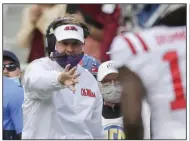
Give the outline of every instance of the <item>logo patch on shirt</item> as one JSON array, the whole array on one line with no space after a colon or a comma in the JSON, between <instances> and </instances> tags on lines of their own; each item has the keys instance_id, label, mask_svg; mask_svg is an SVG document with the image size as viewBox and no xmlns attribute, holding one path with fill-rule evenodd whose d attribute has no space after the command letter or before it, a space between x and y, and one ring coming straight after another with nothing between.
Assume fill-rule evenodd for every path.
<instances>
[{"instance_id":1,"label":"logo patch on shirt","mask_svg":"<svg viewBox=\"0 0 190 141\"><path fill-rule=\"evenodd\" d=\"M114 124L111 124L104 126L104 132L106 136L106 139L117 139L115 140L121 139L125 139L124 129L123 126Z\"/></svg>"},{"instance_id":2,"label":"logo patch on shirt","mask_svg":"<svg viewBox=\"0 0 190 141\"><path fill-rule=\"evenodd\" d=\"M81 95L83 96L96 97L95 93L90 90L91 89L86 89L82 88L81 91Z\"/></svg>"}]
</instances>

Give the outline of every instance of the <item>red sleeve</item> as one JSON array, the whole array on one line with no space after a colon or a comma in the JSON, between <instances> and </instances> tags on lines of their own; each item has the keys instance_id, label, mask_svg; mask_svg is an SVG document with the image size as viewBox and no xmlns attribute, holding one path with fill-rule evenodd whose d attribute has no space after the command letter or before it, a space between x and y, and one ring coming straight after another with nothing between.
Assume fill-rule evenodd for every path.
<instances>
[{"instance_id":1,"label":"red sleeve","mask_svg":"<svg viewBox=\"0 0 190 141\"><path fill-rule=\"evenodd\" d=\"M104 25L104 38L100 48L101 54L101 61L103 62L111 59L109 57L106 53L108 50L109 52L110 46L111 44L113 39L116 35L117 31L117 29L119 25L120 12L121 12L119 7L117 6L115 10L112 14L104 14L103 18L102 18Z\"/></svg>"},{"instance_id":2,"label":"red sleeve","mask_svg":"<svg viewBox=\"0 0 190 141\"><path fill-rule=\"evenodd\" d=\"M44 45L43 34L37 29L36 29L32 32L34 32L34 34L33 38L31 42L31 50L29 55L28 60L27 62L29 63L36 59L40 58L45 56Z\"/></svg>"}]
</instances>

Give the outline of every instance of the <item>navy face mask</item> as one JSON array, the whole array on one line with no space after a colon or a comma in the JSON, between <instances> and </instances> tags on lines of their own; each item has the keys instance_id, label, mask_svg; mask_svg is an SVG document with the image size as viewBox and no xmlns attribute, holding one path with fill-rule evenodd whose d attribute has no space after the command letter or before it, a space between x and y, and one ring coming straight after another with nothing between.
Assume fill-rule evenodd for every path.
<instances>
[{"instance_id":1,"label":"navy face mask","mask_svg":"<svg viewBox=\"0 0 190 141\"><path fill-rule=\"evenodd\" d=\"M79 65L80 60L83 58L84 54L83 52L80 54L73 55L61 54L55 50L53 54L53 58L61 67L65 68L66 66L66 65L70 64L70 66L71 64L70 69L74 67L75 65L76 67L78 63Z\"/></svg>"}]
</instances>

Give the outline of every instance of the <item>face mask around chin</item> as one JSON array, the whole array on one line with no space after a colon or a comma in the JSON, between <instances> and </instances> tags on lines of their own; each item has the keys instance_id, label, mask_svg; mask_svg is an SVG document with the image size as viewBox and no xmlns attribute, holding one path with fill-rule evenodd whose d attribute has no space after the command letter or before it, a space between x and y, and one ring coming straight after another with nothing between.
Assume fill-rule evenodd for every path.
<instances>
[{"instance_id":1,"label":"face mask around chin","mask_svg":"<svg viewBox=\"0 0 190 141\"><path fill-rule=\"evenodd\" d=\"M68 55L66 54L61 56L60 53L59 54L56 50L53 55L53 57L58 64L62 67L65 68L66 66L66 65L70 64L71 65L70 69L74 67L75 65L76 67L78 63L79 65L80 60L83 58L84 54L83 51L81 54L73 55Z\"/></svg>"},{"instance_id":2,"label":"face mask around chin","mask_svg":"<svg viewBox=\"0 0 190 141\"><path fill-rule=\"evenodd\" d=\"M113 84L112 84L105 86L101 85L100 88L104 101L114 103L118 103L120 102L121 94L121 88L120 86L116 86Z\"/></svg>"},{"instance_id":3,"label":"face mask around chin","mask_svg":"<svg viewBox=\"0 0 190 141\"><path fill-rule=\"evenodd\" d=\"M19 86L21 85L20 80L20 76L16 77L9 77L7 78L13 81Z\"/></svg>"}]
</instances>

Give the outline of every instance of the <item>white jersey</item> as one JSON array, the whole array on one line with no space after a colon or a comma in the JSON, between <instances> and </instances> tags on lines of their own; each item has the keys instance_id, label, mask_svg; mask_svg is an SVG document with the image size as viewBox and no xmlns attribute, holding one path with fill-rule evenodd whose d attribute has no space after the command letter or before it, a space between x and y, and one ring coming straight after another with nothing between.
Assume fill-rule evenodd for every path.
<instances>
[{"instance_id":1,"label":"white jersey","mask_svg":"<svg viewBox=\"0 0 190 141\"><path fill-rule=\"evenodd\" d=\"M24 97L23 112L24 126L22 134L22 139L102 139L104 138L102 122L102 103L103 105L102 97L97 82L93 76L87 71L79 65L77 67L77 73L80 73L79 79L79 83L77 83L75 87L76 89L75 94L70 90L58 82L58 75L64 70L56 62L51 60L48 58L43 58L33 61L28 67L25 72L24 79Z\"/></svg>"},{"instance_id":2,"label":"white jersey","mask_svg":"<svg viewBox=\"0 0 190 141\"><path fill-rule=\"evenodd\" d=\"M148 29L144 30L138 33L126 33L123 35L118 35L114 40L112 44L110 52L111 54L111 58L115 61L116 67L124 66L128 67L133 71L140 77L144 84L147 91L147 98L150 105L151 111L151 120L153 139L186 139L186 27L177 27L173 28L167 27L155 27Z\"/></svg>"},{"instance_id":3,"label":"white jersey","mask_svg":"<svg viewBox=\"0 0 190 141\"><path fill-rule=\"evenodd\" d=\"M125 139L125 136L123 124L123 117L121 117L113 119L106 119L103 117L102 116L102 121L104 129L105 139L110 139L114 140ZM142 110L142 116L144 128L144 139L150 139L150 110L148 105L146 101L143 101Z\"/></svg>"}]
</instances>

